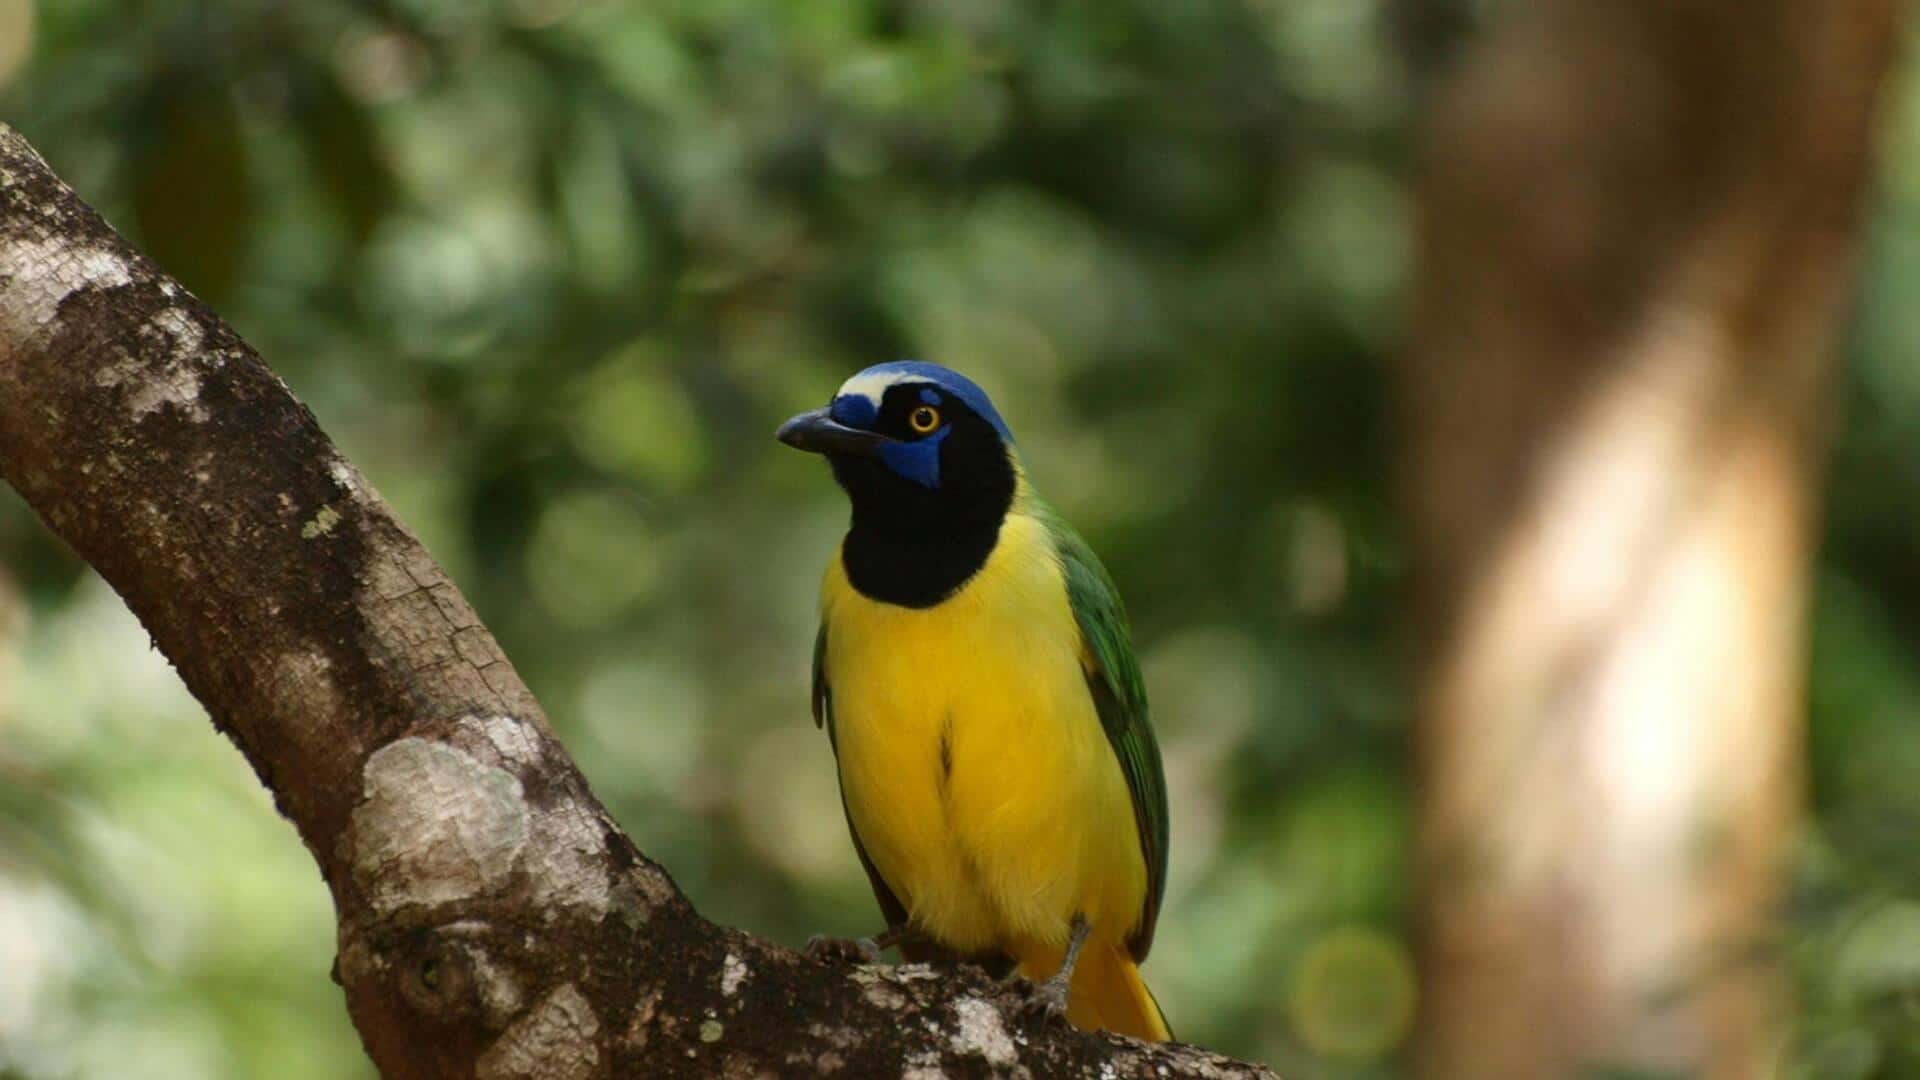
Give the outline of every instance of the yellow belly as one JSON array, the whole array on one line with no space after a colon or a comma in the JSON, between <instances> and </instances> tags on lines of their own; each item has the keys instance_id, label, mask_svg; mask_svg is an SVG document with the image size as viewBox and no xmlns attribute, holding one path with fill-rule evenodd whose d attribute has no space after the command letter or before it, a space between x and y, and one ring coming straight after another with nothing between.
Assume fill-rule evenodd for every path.
<instances>
[{"instance_id":1,"label":"yellow belly","mask_svg":"<svg viewBox=\"0 0 1920 1080\"><path fill-rule=\"evenodd\" d=\"M1057 955L1076 913L1092 924L1094 941L1120 942L1138 925L1147 876L1125 780L1101 726L1082 671L1080 637L1050 542L1039 524L1017 513L1008 517L991 559L959 593L933 608L916 610L870 601L852 589L836 557L823 585L827 679L832 689L839 772L851 821L872 862L921 930L951 947L972 951L995 948L1021 958Z\"/></svg>"}]
</instances>

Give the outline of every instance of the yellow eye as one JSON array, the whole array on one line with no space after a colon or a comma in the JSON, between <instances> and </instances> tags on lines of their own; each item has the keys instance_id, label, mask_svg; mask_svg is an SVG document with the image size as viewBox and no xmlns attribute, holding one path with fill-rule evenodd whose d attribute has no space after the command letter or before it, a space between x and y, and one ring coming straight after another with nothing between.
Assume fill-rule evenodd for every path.
<instances>
[{"instance_id":1,"label":"yellow eye","mask_svg":"<svg viewBox=\"0 0 1920 1080\"><path fill-rule=\"evenodd\" d=\"M923 435L931 432L938 427L940 420L939 411L931 407L923 405L915 409L909 416L909 424L913 431Z\"/></svg>"}]
</instances>

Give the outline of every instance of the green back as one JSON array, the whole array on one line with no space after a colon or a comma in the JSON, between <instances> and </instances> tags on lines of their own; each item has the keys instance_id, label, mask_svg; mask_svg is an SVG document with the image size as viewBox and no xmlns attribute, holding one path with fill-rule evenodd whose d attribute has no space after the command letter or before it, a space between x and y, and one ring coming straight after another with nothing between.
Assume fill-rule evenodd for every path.
<instances>
[{"instance_id":1,"label":"green back","mask_svg":"<svg viewBox=\"0 0 1920 1080\"><path fill-rule=\"evenodd\" d=\"M1129 623L1115 583L1084 539L1051 506L1030 494L1025 510L1043 524L1053 538L1065 575L1069 602L1086 644L1088 684L1104 729L1128 784L1148 877L1147 895L1139 929L1127 942L1135 960L1144 960L1150 949L1165 886L1168 848L1169 815L1161 757L1150 721L1144 681L1131 646Z\"/></svg>"}]
</instances>

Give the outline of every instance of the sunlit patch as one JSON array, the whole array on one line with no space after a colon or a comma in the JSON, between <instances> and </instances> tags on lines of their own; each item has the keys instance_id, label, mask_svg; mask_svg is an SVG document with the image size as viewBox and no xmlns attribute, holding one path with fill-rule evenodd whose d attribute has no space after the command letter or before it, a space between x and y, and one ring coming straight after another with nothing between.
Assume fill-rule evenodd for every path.
<instances>
[{"instance_id":1,"label":"sunlit patch","mask_svg":"<svg viewBox=\"0 0 1920 1080\"><path fill-rule=\"evenodd\" d=\"M0 87L9 84L23 71L34 49L35 37L35 5L29 0L0 0Z\"/></svg>"}]
</instances>

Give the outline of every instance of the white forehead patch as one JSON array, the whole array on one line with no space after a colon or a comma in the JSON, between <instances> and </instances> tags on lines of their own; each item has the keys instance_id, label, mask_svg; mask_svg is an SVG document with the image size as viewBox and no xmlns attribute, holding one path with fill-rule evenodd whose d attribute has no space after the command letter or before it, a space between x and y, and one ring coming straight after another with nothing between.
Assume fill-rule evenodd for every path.
<instances>
[{"instance_id":1,"label":"white forehead patch","mask_svg":"<svg viewBox=\"0 0 1920 1080\"><path fill-rule=\"evenodd\" d=\"M913 372L895 371L863 372L855 375L843 383L836 394L836 398L854 395L864 397L877 408L889 388L902 382L926 382L925 377Z\"/></svg>"}]
</instances>

